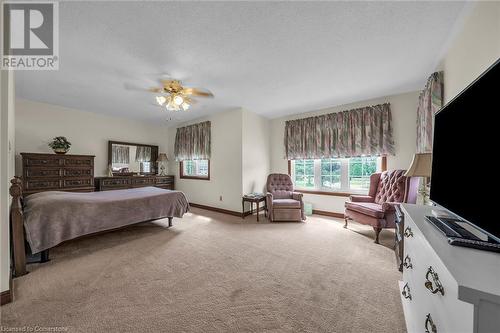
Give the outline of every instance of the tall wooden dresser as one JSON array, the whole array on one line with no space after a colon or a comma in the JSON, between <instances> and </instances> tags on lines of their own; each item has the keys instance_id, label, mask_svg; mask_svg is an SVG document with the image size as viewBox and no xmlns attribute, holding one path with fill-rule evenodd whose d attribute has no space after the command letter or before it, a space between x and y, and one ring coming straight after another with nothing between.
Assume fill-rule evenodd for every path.
<instances>
[{"instance_id":1,"label":"tall wooden dresser","mask_svg":"<svg viewBox=\"0 0 500 333\"><path fill-rule=\"evenodd\" d=\"M29 153L21 153L23 170L23 194L27 195L38 192L50 190L59 191L68 191L89 192L94 191L94 155L68 155Z\"/></svg>"}]
</instances>

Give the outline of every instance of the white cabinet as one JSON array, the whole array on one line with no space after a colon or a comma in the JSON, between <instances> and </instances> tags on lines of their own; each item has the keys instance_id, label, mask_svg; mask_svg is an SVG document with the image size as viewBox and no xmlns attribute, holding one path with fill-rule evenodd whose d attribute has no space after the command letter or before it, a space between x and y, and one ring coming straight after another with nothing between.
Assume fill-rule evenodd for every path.
<instances>
[{"instance_id":1,"label":"white cabinet","mask_svg":"<svg viewBox=\"0 0 500 333\"><path fill-rule=\"evenodd\" d=\"M487 333L500 332L500 254L449 245L445 236L440 233L437 229L425 220L425 216L432 214L433 207L404 204L401 207L405 216L403 278L399 285L405 318L408 332L467 333Z\"/></svg>"}]
</instances>

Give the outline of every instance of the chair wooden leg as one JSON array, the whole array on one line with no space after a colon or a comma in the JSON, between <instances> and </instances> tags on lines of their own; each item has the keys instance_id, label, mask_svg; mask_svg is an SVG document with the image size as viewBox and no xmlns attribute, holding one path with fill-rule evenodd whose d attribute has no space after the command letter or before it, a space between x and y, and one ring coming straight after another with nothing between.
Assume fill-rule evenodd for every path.
<instances>
[{"instance_id":1,"label":"chair wooden leg","mask_svg":"<svg viewBox=\"0 0 500 333\"><path fill-rule=\"evenodd\" d=\"M345 223L344 228L347 228L348 222L348 218L346 217L344 217Z\"/></svg>"},{"instance_id":2,"label":"chair wooden leg","mask_svg":"<svg viewBox=\"0 0 500 333\"><path fill-rule=\"evenodd\" d=\"M375 239L374 243L379 244L379 235L382 229L383 228L377 227L373 227L373 228L375 232Z\"/></svg>"}]
</instances>

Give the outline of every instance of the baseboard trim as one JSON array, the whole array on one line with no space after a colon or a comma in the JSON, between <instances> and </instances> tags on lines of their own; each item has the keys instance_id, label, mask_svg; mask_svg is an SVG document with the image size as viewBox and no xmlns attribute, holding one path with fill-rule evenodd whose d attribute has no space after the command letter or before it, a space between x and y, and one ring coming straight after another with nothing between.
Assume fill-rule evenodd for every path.
<instances>
[{"instance_id":1,"label":"baseboard trim","mask_svg":"<svg viewBox=\"0 0 500 333\"><path fill-rule=\"evenodd\" d=\"M313 214L321 215L326 216L338 218L344 218L344 214L342 213L333 212L318 210L312 210Z\"/></svg>"},{"instance_id":2,"label":"baseboard trim","mask_svg":"<svg viewBox=\"0 0 500 333\"><path fill-rule=\"evenodd\" d=\"M241 217L250 215L250 212L248 211L244 213L230 210L214 207L200 204L192 203L190 203L190 206L194 207L208 210L220 213L222 213L234 216Z\"/></svg>"},{"instance_id":3,"label":"baseboard trim","mask_svg":"<svg viewBox=\"0 0 500 333\"><path fill-rule=\"evenodd\" d=\"M12 289L13 291L12 280L12 275L10 271L9 276L9 289L0 293L0 306L9 303L13 301L13 294Z\"/></svg>"}]
</instances>

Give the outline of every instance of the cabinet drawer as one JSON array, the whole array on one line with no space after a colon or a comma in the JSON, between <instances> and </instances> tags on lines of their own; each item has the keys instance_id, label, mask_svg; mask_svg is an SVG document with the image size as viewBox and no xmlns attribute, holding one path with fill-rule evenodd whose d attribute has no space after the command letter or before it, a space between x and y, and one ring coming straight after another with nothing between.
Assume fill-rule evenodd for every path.
<instances>
[{"instance_id":1,"label":"cabinet drawer","mask_svg":"<svg viewBox=\"0 0 500 333\"><path fill-rule=\"evenodd\" d=\"M100 182L101 187L108 187L113 188L118 187L122 188L131 186L130 185L130 181L128 178L124 178L116 177L117 178L107 179L101 179Z\"/></svg>"},{"instance_id":2,"label":"cabinet drawer","mask_svg":"<svg viewBox=\"0 0 500 333\"><path fill-rule=\"evenodd\" d=\"M24 159L24 166L27 167L34 166L32 167L43 166L49 167L51 166L56 167L62 165L61 161L63 161L56 157L55 158L49 157L31 157Z\"/></svg>"},{"instance_id":3,"label":"cabinet drawer","mask_svg":"<svg viewBox=\"0 0 500 333\"><path fill-rule=\"evenodd\" d=\"M155 179L153 178L148 178L138 177L136 178L132 178L132 186L139 186L137 187L146 186L154 186L155 184Z\"/></svg>"},{"instance_id":4,"label":"cabinet drawer","mask_svg":"<svg viewBox=\"0 0 500 333\"><path fill-rule=\"evenodd\" d=\"M66 177L93 177L93 168L67 168L63 169L63 176Z\"/></svg>"},{"instance_id":5,"label":"cabinet drawer","mask_svg":"<svg viewBox=\"0 0 500 333\"><path fill-rule=\"evenodd\" d=\"M56 167L56 168L31 167L30 167L26 167L25 170L25 177L28 178L43 178L60 177L62 173L62 169Z\"/></svg>"},{"instance_id":6,"label":"cabinet drawer","mask_svg":"<svg viewBox=\"0 0 500 333\"><path fill-rule=\"evenodd\" d=\"M65 158L64 159L64 165L67 166L86 166L93 167L93 158L83 158L71 157L67 157Z\"/></svg>"},{"instance_id":7,"label":"cabinet drawer","mask_svg":"<svg viewBox=\"0 0 500 333\"><path fill-rule=\"evenodd\" d=\"M50 179L38 180L33 179L25 181L25 190L29 191L38 190L49 190L53 189L56 190L60 188L61 186L61 181L58 179Z\"/></svg>"},{"instance_id":8,"label":"cabinet drawer","mask_svg":"<svg viewBox=\"0 0 500 333\"><path fill-rule=\"evenodd\" d=\"M438 332L449 332L458 333L473 332L473 305L463 302L458 299L458 285L444 265L424 238L417 227L412 220L406 219L406 225L410 227L413 233L414 237L405 238L405 259L407 255L411 261L411 268L403 267L403 275L405 280L411 281L416 298L425 311L420 316L418 324L418 331L425 331L425 316L430 313L433 321L437 328Z\"/></svg>"},{"instance_id":9,"label":"cabinet drawer","mask_svg":"<svg viewBox=\"0 0 500 333\"><path fill-rule=\"evenodd\" d=\"M172 184L174 182L174 178L172 177L157 177L156 180L156 184Z\"/></svg>"},{"instance_id":10,"label":"cabinet drawer","mask_svg":"<svg viewBox=\"0 0 500 333\"><path fill-rule=\"evenodd\" d=\"M79 179L64 179L63 182L63 186L64 188L81 187L92 187L94 186L93 182L93 178L83 178Z\"/></svg>"}]
</instances>

